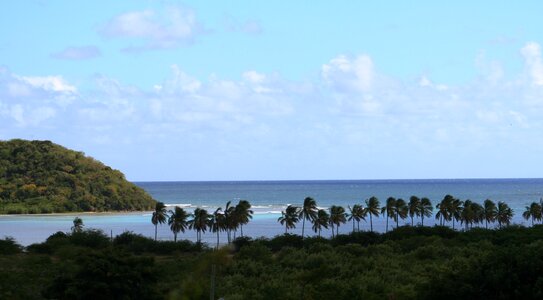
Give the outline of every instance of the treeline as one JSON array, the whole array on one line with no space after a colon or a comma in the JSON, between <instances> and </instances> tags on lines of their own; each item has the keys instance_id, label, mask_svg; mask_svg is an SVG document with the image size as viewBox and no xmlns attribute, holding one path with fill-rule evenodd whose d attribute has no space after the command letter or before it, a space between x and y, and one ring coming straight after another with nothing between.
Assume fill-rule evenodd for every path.
<instances>
[{"instance_id":1,"label":"treeline","mask_svg":"<svg viewBox=\"0 0 543 300\"><path fill-rule=\"evenodd\" d=\"M29 141L17 139L8 141L0 141L0 214L71 212L92 211L90 212L113 211L149 210L155 205L155 201L142 189L127 181L120 171L114 170L98 161L86 156L81 152L72 151L48 141Z\"/></svg>"},{"instance_id":2,"label":"treeline","mask_svg":"<svg viewBox=\"0 0 543 300\"><path fill-rule=\"evenodd\" d=\"M389 229L389 220L398 228L401 220L409 219L411 226L418 225L424 226L424 219L434 217L441 226L450 225L455 229L455 224L459 223L466 230L471 229L474 225L487 227L497 224L499 228L510 224L514 214L513 210L503 201L496 203L488 198L482 204L469 200L461 200L450 195L446 195L435 207L435 215L431 200L425 197L411 196L408 201L391 197L387 198L383 207L377 197L371 197L362 204L348 205L347 210L341 206L333 205L326 209L318 208L317 203L312 197L306 197L301 206L289 205L282 212L277 221L285 228L285 233L294 228L301 223L302 229L302 238L305 234L306 223L320 238L322 230L330 229L333 237L339 234L339 226L352 222L352 232L360 232L360 222L369 222L369 231L373 231L373 218L386 217L386 233ZM234 238L239 228L243 238L243 226L248 224L252 217L253 213L250 202L246 200L240 200L238 204L234 206L227 202L224 211L221 206L211 213L202 208L196 208L192 214L179 207L168 211L162 201L156 204L151 220L155 227L155 241L158 224L168 223L176 241L179 232L183 232L187 229L194 229L197 233L197 241L201 242L201 234L209 230L217 235L217 248L220 242L219 237L220 232L226 232L229 245L233 232ZM533 221L543 221L543 199L538 202L532 202L523 213L524 219Z\"/></svg>"},{"instance_id":3,"label":"treeline","mask_svg":"<svg viewBox=\"0 0 543 300\"><path fill-rule=\"evenodd\" d=\"M0 240L0 299L263 299L541 299L543 295L543 225L530 227L508 226L498 229L473 228L467 231L458 231L446 226L403 226L382 234L371 232L354 232L347 235L341 234L329 239L286 234L269 239L242 237L233 240L232 246L213 251L202 244L188 241L156 241L128 231L112 239L99 231L78 229L76 221L72 233L55 233L44 242L23 248L11 239Z\"/></svg>"}]
</instances>

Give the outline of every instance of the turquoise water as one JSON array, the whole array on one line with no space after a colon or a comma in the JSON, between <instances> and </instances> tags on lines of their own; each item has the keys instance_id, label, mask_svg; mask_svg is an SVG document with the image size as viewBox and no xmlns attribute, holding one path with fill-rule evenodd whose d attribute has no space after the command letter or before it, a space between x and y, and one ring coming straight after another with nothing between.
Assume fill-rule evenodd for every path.
<instances>
[{"instance_id":1,"label":"turquoise water","mask_svg":"<svg viewBox=\"0 0 543 300\"><path fill-rule=\"evenodd\" d=\"M488 198L508 203L515 212L513 223L526 224L521 217L524 206L543 197L543 179L457 179L453 180L360 180L338 181L260 181L238 182L136 182L156 199L165 203L170 207L178 205L190 210L201 206L211 212L218 207L224 207L227 201L231 201L235 204L240 199L250 200L255 212L252 222L244 228L244 233L250 236L273 236L284 232L284 228L276 221L284 207L289 204L300 205L307 195L316 199L319 207L326 208L333 204L345 206L360 203L372 196L376 196L383 202L389 196L407 199L412 195L430 198L435 206L447 193L463 200L468 199L481 202ZM94 214L0 216L0 236L12 236L24 245L42 241L55 231L69 231L75 215L81 216L86 227L101 229L110 234L116 235L128 230L150 236L154 236L154 228L150 222L151 212L140 212L125 214ZM159 238L164 240L173 238L166 224L159 227ZM374 230L385 231L385 218L374 219ZM203 240L213 243L216 239L215 234L206 233ZM340 232L348 233L352 228L352 223L340 227ZM186 232L181 238L195 239L195 232ZM360 223L363 229L369 229L369 223ZM425 224L433 224L433 218L425 220ZM294 232L301 233L301 223ZM223 241L226 236L220 236ZM306 232L313 232L306 228Z\"/></svg>"}]
</instances>

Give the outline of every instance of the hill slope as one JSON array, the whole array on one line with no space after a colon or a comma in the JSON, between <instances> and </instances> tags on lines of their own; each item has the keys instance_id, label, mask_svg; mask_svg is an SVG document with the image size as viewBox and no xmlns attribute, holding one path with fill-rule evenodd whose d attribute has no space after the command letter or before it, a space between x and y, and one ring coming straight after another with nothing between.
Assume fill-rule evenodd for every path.
<instances>
[{"instance_id":1,"label":"hill slope","mask_svg":"<svg viewBox=\"0 0 543 300\"><path fill-rule=\"evenodd\" d=\"M113 211L148 210L154 208L155 201L142 189L127 181L121 172L113 169L94 159L86 156L81 152L70 150L49 141L29 141L16 139L8 141L0 141L0 213L39 213L85 211Z\"/></svg>"}]
</instances>

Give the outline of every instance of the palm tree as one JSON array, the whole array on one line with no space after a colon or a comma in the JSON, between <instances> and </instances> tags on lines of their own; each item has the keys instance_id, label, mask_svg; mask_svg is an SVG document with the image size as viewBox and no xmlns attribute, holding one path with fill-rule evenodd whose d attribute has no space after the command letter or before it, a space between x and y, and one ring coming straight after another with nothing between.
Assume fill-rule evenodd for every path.
<instances>
[{"instance_id":1,"label":"palm tree","mask_svg":"<svg viewBox=\"0 0 543 300\"><path fill-rule=\"evenodd\" d=\"M488 229L488 223L491 222L491 223L495 221L497 216L497 208L495 204L492 200L488 199L487 198L484 202L484 207L483 211L485 222L485 228Z\"/></svg>"},{"instance_id":2,"label":"palm tree","mask_svg":"<svg viewBox=\"0 0 543 300\"><path fill-rule=\"evenodd\" d=\"M351 208L349 205L348 209L349 207L348 221L352 221L353 223L353 233L355 230L355 220L357 223L357 231L360 231L359 226L359 224L361 220L365 220L366 210L360 204L356 204Z\"/></svg>"},{"instance_id":3,"label":"palm tree","mask_svg":"<svg viewBox=\"0 0 543 300\"><path fill-rule=\"evenodd\" d=\"M168 219L168 224L170 228L174 235L174 242L176 242L178 233L183 232L184 233L188 226L187 217L188 219L189 214L183 209L177 206L176 206L174 210L170 211L170 215Z\"/></svg>"},{"instance_id":4,"label":"palm tree","mask_svg":"<svg viewBox=\"0 0 543 300\"><path fill-rule=\"evenodd\" d=\"M471 206L471 208L473 212L474 217L473 222L476 224L482 223L485 218L484 212L484 208L478 203L473 203Z\"/></svg>"},{"instance_id":5,"label":"palm tree","mask_svg":"<svg viewBox=\"0 0 543 300\"><path fill-rule=\"evenodd\" d=\"M534 220L540 220L541 216L542 208L540 204L536 202L532 202L530 205L525 207L527 209L523 212L523 216L526 220L531 219L531 224L533 227L534 223Z\"/></svg>"},{"instance_id":6,"label":"palm tree","mask_svg":"<svg viewBox=\"0 0 543 300\"><path fill-rule=\"evenodd\" d=\"M201 243L201 233L203 232L205 233L208 227L210 217L206 209L198 208L194 209L193 218L190 222L189 220L190 229L193 229L197 231L197 243Z\"/></svg>"},{"instance_id":7,"label":"palm tree","mask_svg":"<svg viewBox=\"0 0 543 300\"><path fill-rule=\"evenodd\" d=\"M341 224L346 223L346 215L345 210L342 206L338 206L332 205L330 208L330 220L329 220L332 227L332 235L334 238L334 225L336 225L336 236L338 235L339 227Z\"/></svg>"},{"instance_id":8,"label":"palm tree","mask_svg":"<svg viewBox=\"0 0 543 300\"><path fill-rule=\"evenodd\" d=\"M279 221L281 225L285 225L285 234L287 233L289 228L290 229L295 228L297 223L299 219L298 217L299 209L298 207L292 205L288 205L285 210L286 211L282 211L281 215L282 216L278 218L278 223Z\"/></svg>"},{"instance_id":9,"label":"palm tree","mask_svg":"<svg viewBox=\"0 0 543 300\"><path fill-rule=\"evenodd\" d=\"M448 209L449 209L448 214L450 218L451 221L452 219L452 227L454 230L455 226L455 220L458 221L460 220L460 214L463 208L463 203L460 199L454 198L450 205Z\"/></svg>"},{"instance_id":10,"label":"palm tree","mask_svg":"<svg viewBox=\"0 0 543 300\"><path fill-rule=\"evenodd\" d=\"M469 227L469 225L473 223L475 219L475 214L473 210L473 206L471 205L475 204L470 200L469 199L464 202L464 203L463 207L459 214L460 216L460 220L462 224L465 224L465 230L467 231Z\"/></svg>"},{"instance_id":11,"label":"palm tree","mask_svg":"<svg viewBox=\"0 0 543 300\"><path fill-rule=\"evenodd\" d=\"M84 226L83 221L81 218L77 217L75 217L73 221L73 226L71 227L72 233L80 232L82 231Z\"/></svg>"},{"instance_id":12,"label":"palm tree","mask_svg":"<svg viewBox=\"0 0 543 300\"><path fill-rule=\"evenodd\" d=\"M167 212L166 207L163 202L157 202L155 206L155 210L152 214L152 223L155 227L155 242L157 239L157 228L158 224L163 224L166 222L167 218Z\"/></svg>"},{"instance_id":13,"label":"palm tree","mask_svg":"<svg viewBox=\"0 0 543 300\"><path fill-rule=\"evenodd\" d=\"M225 222L225 226L227 234L228 244L232 243L231 242L231 231L237 228L235 214L235 208L231 206L231 201L227 201L224 212Z\"/></svg>"},{"instance_id":14,"label":"palm tree","mask_svg":"<svg viewBox=\"0 0 543 300\"><path fill-rule=\"evenodd\" d=\"M312 222L317 216L317 206L316 202L313 198L309 197L305 197L303 205L302 208L299 213L299 218L302 218L302 239L304 236L305 225L305 221L306 219Z\"/></svg>"},{"instance_id":15,"label":"palm tree","mask_svg":"<svg viewBox=\"0 0 543 300\"><path fill-rule=\"evenodd\" d=\"M413 222L414 217L422 215L421 214L420 205L421 201L420 198L419 198L415 196L411 196L409 201L407 205L408 209L408 213L411 219L411 226L414 226L414 220Z\"/></svg>"},{"instance_id":16,"label":"palm tree","mask_svg":"<svg viewBox=\"0 0 543 300\"><path fill-rule=\"evenodd\" d=\"M406 218L408 214L408 208L406 202L402 199L400 198L395 201L394 211L395 213L396 228L398 228L399 219L401 218L402 220Z\"/></svg>"},{"instance_id":17,"label":"palm tree","mask_svg":"<svg viewBox=\"0 0 543 300\"><path fill-rule=\"evenodd\" d=\"M253 211L249 208L251 208L251 204L246 200L240 200L236 206L235 208L235 212L237 223L239 224L241 233L241 237L243 237L243 225L246 225L252 218Z\"/></svg>"},{"instance_id":18,"label":"palm tree","mask_svg":"<svg viewBox=\"0 0 543 300\"><path fill-rule=\"evenodd\" d=\"M387 198L386 204L385 206L381 208L381 213L382 215L386 215L386 232L388 232L388 220L389 218L393 218L394 219L396 215L395 209L396 205L396 199L393 197L389 197L390 198Z\"/></svg>"},{"instance_id":19,"label":"palm tree","mask_svg":"<svg viewBox=\"0 0 543 300\"><path fill-rule=\"evenodd\" d=\"M446 195L442 200L441 202L436 205L436 207L438 211L436 214L436 219L440 219L440 225L443 226L445 221L449 221L450 220L452 216L450 216L450 208L454 199L454 197L450 195Z\"/></svg>"},{"instance_id":20,"label":"palm tree","mask_svg":"<svg viewBox=\"0 0 543 300\"><path fill-rule=\"evenodd\" d=\"M318 235L320 238L322 228L328 229L328 225L330 222L330 215L323 209L319 209L317 212L317 216L315 220L313 221L313 225L312 227L316 234L318 231Z\"/></svg>"},{"instance_id":21,"label":"palm tree","mask_svg":"<svg viewBox=\"0 0 543 300\"><path fill-rule=\"evenodd\" d=\"M499 201L498 203L497 216L496 218L498 222L499 228L501 228L502 224L509 225L511 220L513 216L513 212L511 208L504 202L503 201Z\"/></svg>"},{"instance_id":22,"label":"palm tree","mask_svg":"<svg viewBox=\"0 0 543 300\"><path fill-rule=\"evenodd\" d=\"M433 207L431 202L429 198L424 197L420 199L419 206L419 211L421 218L421 223L423 227L424 225L424 217L431 217L432 215Z\"/></svg>"},{"instance_id":23,"label":"palm tree","mask_svg":"<svg viewBox=\"0 0 543 300\"><path fill-rule=\"evenodd\" d=\"M225 215L224 214L221 207L220 207L215 210L215 212L211 215L210 226L211 231L217 234L217 243L216 247L218 250L219 246L219 238L220 232L226 229Z\"/></svg>"},{"instance_id":24,"label":"palm tree","mask_svg":"<svg viewBox=\"0 0 543 300\"><path fill-rule=\"evenodd\" d=\"M374 216L379 217L380 203L377 197L373 196L372 197L366 200L365 203L366 204L365 213L369 215L370 219L370 231L372 231L373 233L372 216Z\"/></svg>"}]
</instances>

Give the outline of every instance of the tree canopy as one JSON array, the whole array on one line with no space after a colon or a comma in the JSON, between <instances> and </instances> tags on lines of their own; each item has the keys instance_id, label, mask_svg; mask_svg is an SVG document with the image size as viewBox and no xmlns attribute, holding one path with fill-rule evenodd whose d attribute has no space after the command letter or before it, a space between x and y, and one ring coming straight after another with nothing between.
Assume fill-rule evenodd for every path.
<instances>
[{"instance_id":1,"label":"tree canopy","mask_svg":"<svg viewBox=\"0 0 543 300\"><path fill-rule=\"evenodd\" d=\"M41 213L87 211L97 212L104 211L116 211L149 210L153 208L156 201L142 189L127 181L122 173L80 152L74 151L48 141L30 141L18 139L6 141L0 141L0 213Z\"/></svg>"}]
</instances>

